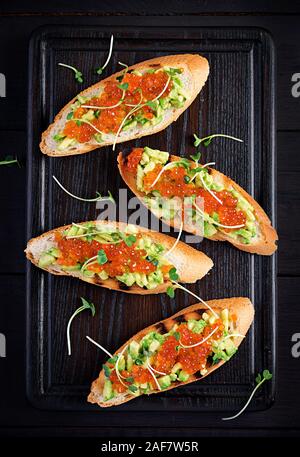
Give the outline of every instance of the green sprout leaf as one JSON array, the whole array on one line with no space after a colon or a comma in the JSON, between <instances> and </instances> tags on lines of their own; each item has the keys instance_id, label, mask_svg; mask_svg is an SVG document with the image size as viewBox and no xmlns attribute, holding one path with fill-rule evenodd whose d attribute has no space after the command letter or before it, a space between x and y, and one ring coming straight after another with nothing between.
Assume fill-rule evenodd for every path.
<instances>
[{"instance_id":1,"label":"green sprout leaf","mask_svg":"<svg viewBox=\"0 0 300 457\"><path fill-rule=\"evenodd\" d=\"M178 276L177 271L175 267L174 267L170 269L169 274L169 278L173 281L177 281L179 278L179 274Z\"/></svg>"},{"instance_id":2,"label":"green sprout leaf","mask_svg":"<svg viewBox=\"0 0 300 457\"><path fill-rule=\"evenodd\" d=\"M12 156L6 156L4 160L2 161L0 161L0 165L2 165L11 166L16 164L17 165L20 167L20 164L17 158L13 158Z\"/></svg>"},{"instance_id":3,"label":"green sprout leaf","mask_svg":"<svg viewBox=\"0 0 300 457\"><path fill-rule=\"evenodd\" d=\"M127 376L126 381L132 383L134 382L134 378L132 377L128 377Z\"/></svg>"},{"instance_id":4,"label":"green sprout leaf","mask_svg":"<svg viewBox=\"0 0 300 457\"><path fill-rule=\"evenodd\" d=\"M166 294L167 292L167 294L170 298L174 298L175 296L175 291L173 287L169 286L167 289Z\"/></svg>"},{"instance_id":5,"label":"green sprout leaf","mask_svg":"<svg viewBox=\"0 0 300 457\"><path fill-rule=\"evenodd\" d=\"M126 91L128 89L129 85L128 83L124 83L122 84L118 84L117 87L124 91Z\"/></svg>"},{"instance_id":6,"label":"green sprout leaf","mask_svg":"<svg viewBox=\"0 0 300 457\"><path fill-rule=\"evenodd\" d=\"M100 265L104 265L108 261L105 251L102 249L101 248L98 252L97 256L97 260Z\"/></svg>"},{"instance_id":7,"label":"green sprout leaf","mask_svg":"<svg viewBox=\"0 0 300 457\"><path fill-rule=\"evenodd\" d=\"M177 341L181 340L180 339L180 333L178 332L174 332L173 336L174 336Z\"/></svg>"},{"instance_id":8,"label":"green sprout leaf","mask_svg":"<svg viewBox=\"0 0 300 457\"><path fill-rule=\"evenodd\" d=\"M74 113L72 112L73 111L69 112L66 118L68 119L66 120L69 120L73 118Z\"/></svg>"},{"instance_id":9,"label":"green sprout leaf","mask_svg":"<svg viewBox=\"0 0 300 457\"><path fill-rule=\"evenodd\" d=\"M109 378L111 372L110 368L106 365L104 363L103 368L104 372L106 377Z\"/></svg>"},{"instance_id":10,"label":"green sprout leaf","mask_svg":"<svg viewBox=\"0 0 300 457\"><path fill-rule=\"evenodd\" d=\"M130 235L124 238L124 240L125 244L129 247L131 247L136 241L136 236L132 235Z\"/></svg>"},{"instance_id":11,"label":"green sprout leaf","mask_svg":"<svg viewBox=\"0 0 300 457\"><path fill-rule=\"evenodd\" d=\"M68 323L67 326L67 335L68 353L69 357L71 354L71 347L70 332L71 324L73 320L78 314L87 309L91 311L92 316L94 317L95 315L96 310L95 309L95 305L91 302L82 297L81 296L82 306L78 307L75 311L70 318Z\"/></svg>"},{"instance_id":12,"label":"green sprout leaf","mask_svg":"<svg viewBox=\"0 0 300 457\"><path fill-rule=\"evenodd\" d=\"M153 111L156 111L157 109L157 104L153 101L149 100L151 101L146 102L146 105L150 107Z\"/></svg>"},{"instance_id":13,"label":"green sprout leaf","mask_svg":"<svg viewBox=\"0 0 300 457\"><path fill-rule=\"evenodd\" d=\"M194 136L195 140L194 142L194 146L197 147L202 143L205 145L203 146L208 146L214 138L221 137L231 139L235 141L242 142L244 141L240 139L229 135L223 134L213 134L203 138L199 138L195 133Z\"/></svg>"},{"instance_id":14,"label":"green sprout leaf","mask_svg":"<svg viewBox=\"0 0 300 457\"><path fill-rule=\"evenodd\" d=\"M195 154L190 156L192 160L196 162L197 164L199 160L200 160L201 154L200 152L199 152Z\"/></svg>"},{"instance_id":15,"label":"green sprout leaf","mask_svg":"<svg viewBox=\"0 0 300 457\"><path fill-rule=\"evenodd\" d=\"M138 390L137 386L133 385L129 386L128 389L132 392L136 392Z\"/></svg>"},{"instance_id":16,"label":"green sprout leaf","mask_svg":"<svg viewBox=\"0 0 300 457\"><path fill-rule=\"evenodd\" d=\"M60 63L57 65L67 68L71 69L74 73L75 79L77 82L82 83L83 81L83 77L82 72L79 71L79 70L72 66L66 64Z\"/></svg>"},{"instance_id":17,"label":"green sprout leaf","mask_svg":"<svg viewBox=\"0 0 300 457\"><path fill-rule=\"evenodd\" d=\"M244 406L238 413L233 416L225 418L222 418L222 420L230 420L235 419L241 415L243 413L250 403L256 392L262 385L265 381L272 379L272 373L270 373L270 371L266 369L262 372L262 376L260 373L255 377L256 384L255 388L252 391L248 400Z\"/></svg>"}]
</instances>

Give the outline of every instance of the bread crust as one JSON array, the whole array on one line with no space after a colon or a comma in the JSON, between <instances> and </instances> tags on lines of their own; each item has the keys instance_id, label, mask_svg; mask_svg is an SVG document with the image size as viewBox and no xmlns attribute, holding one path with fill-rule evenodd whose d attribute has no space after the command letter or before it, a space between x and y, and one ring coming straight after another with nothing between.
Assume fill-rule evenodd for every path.
<instances>
[{"instance_id":1,"label":"bread crust","mask_svg":"<svg viewBox=\"0 0 300 457\"><path fill-rule=\"evenodd\" d=\"M270 220L260 205L242 188L230 178L226 176L222 173L214 169L207 167L212 175L223 181L225 187L231 186L239 192L253 207L260 229L260 236L251 244L244 244L230 237L225 233L219 231L213 236L208 238L215 241L227 241L239 249L250 253L262 255L272 255L277 249L276 241L279 239L276 231L272 226ZM145 194L137 189L136 184L136 178L133 173L129 172L125 164L122 152L118 156L118 165L120 173L124 181L133 193L145 204L143 200ZM190 233L195 233L195 228L184 224L184 230ZM179 221L171 220L169 225L178 229L179 229L180 225ZM170 157L171 161L179 160L180 157L172 155ZM165 220L164 223L168 224Z\"/></svg>"},{"instance_id":2,"label":"bread crust","mask_svg":"<svg viewBox=\"0 0 300 457\"><path fill-rule=\"evenodd\" d=\"M211 259L203 253L182 242L179 242L168 258L172 264L176 267L181 282L193 283L205 276L212 267L213 263ZM148 290L135 285L129 287L115 279L110 278L106 280L98 278L91 278L81 275L79 272L55 270L51 265L43 270L53 274L75 277L89 283L114 290L119 290L123 292L142 295L164 293L171 284L171 281L166 281L154 289ZM27 247L25 251L27 259L31 261L34 265L38 266L39 256L46 242L53 240L56 232L68 229L72 225L67 225L49 231L28 241ZM160 243L168 250L174 245L175 239L167 235L141 227L135 226L138 232L146 234L155 242ZM123 233L129 225L121 222L109 221L92 221L102 226L111 226L113 223ZM86 224L89 222L85 222L81 224Z\"/></svg>"},{"instance_id":3,"label":"bread crust","mask_svg":"<svg viewBox=\"0 0 300 457\"><path fill-rule=\"evenodd\" d=\"M206 301L217 313L225 308L235 313L237 317L237 323L236 332L245 336L253 321L254 315L254 308L250 300L245 297L235 297L229 298ZM203 303L197 303L178 312L169 318L158 322L140 331L120 347L113 355L121 352L130 342L134 340L138 342L148 333L159 329L163 325L166 329L171 328L176 322L176 318L180 316L184 316L185 320L196 317L195 313L199 311L208 310ZM88 397L88 402L97 404L101 407L107 407L116 406L136 398L135 396L128 393L119 396L109 401L105 402L101 401L105 377L102 369L99 376L92 384L90 393ZM187 382L176 382L164 391L194 382L207 376L226 362L222 360L217 364L210 367L204 376L197 374L191 376ZM234 337L233 340L235 345L238 347L244 339L241 337ZM160 392L155 390L150 395Z\"/></svg>"},{"instance_id":4,"label":"bread crust","mask_svg":"<svg viewBox=\"0 0 300 457\"><path fill-rule=\"evenodd\" d=\"M131 134L128 131L128 136L124 139L119 137L115 143L119 143L132 140L147 135L157 133L164 129L173 122L177 120L180 115L189 107L203 87L207 79L209 72L209 65L207 59L197 54L180 54L153 58L149 60L138 63L129 67L129 70L140 70L159 65L164 66L178 66L188 72L191 77L191 87L189 87L189 92L190 96L181 108L173 109L172 115L155 126L150 129L141 129L137 134ZM76 100L78 95L84 96L88 96L96 90L101 88L105 83L122 75L123 70L106 78L84 90L74 97L56 116L52 124L43 132L40 144L40 149L44 154L57 157L87 153L98 148L114 144L110 141L106 141L96 144L87 144L77 145L73 148L65 151L59 151L48 146L47 140L52 137L52 131L55 125L61 121L65 114L69 112L71 106Z\"/></svg>"}]
</instances>

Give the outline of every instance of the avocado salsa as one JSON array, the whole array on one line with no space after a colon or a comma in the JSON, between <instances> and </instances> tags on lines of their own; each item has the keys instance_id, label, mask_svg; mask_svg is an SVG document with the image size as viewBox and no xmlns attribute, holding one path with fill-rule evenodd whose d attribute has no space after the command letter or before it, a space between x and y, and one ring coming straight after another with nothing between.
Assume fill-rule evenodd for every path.
<instances>
[{"instance_id":1,"label":"avocado salsa","mask_svg":"<svg viewBox=\"0 0 300 457\"><path fill-rule=\"evenodd\" d=\"M138 341L134 339L119 353L109 359L103 366L104 377L103 402L108 401L122 394L128 393L136 396L166 389L172 386L176 387L179 383L189 381L194 374L204 376L210 367L222 360L227 361L237 350L233 340L237 317L234 313L229 313L228 309L224 309L219 313L206 312L202 311L198 319L189 319L183 322L175 322L171 329L166 333L162 333L158 330L151 331Z\"/></svg>"},{"instance_id":2,"label":"avocado salsa","mask_svg":"<svg viewBox=\"0 0 300 457\"><path fill-rule=\"evenodd\" d=\"M258 227L253 207L233 185L226 186L217 174L211 173L209 168L198 163L198 159L189 160L185 158L174 159L166 152L145 147L146 148L134 148L127 158L125 164L128 171L136 175L136 183L137 189L145 194L144 201L154 211L167 220L173 219L177 214L175 209L170 209L163 205L163 201L174 197L182 199L189 197L191 202L192 210L190 216L193 222L204 221L204 237L213 237L218 231L225 232L229 236L245 244L250 244L257 235ZM203 212L196 204L197 197L203 197Z\"/></svg>"},{"instance_id":3,"label":"avocado salsa","mask_svg":"<svg viewBox=\"0 0 300 457\"><path fill-rule=\"evenodd\" d=\"M67 230L56 232L53 246L41 254L39 261L39 267L45 268L51 265L64 271L77 271L88 277L98 276L102 280L114 278L130 287L135 284L148 289L155 289L159 284L163 284L165 280L169 278L169 271L174 267L164 258L165 249L161 244L154 242L147 234L136 233L132 227L129 232L111 231L94 223L74 224Z\"/></svg>"},{"instance_id":4,"label":"avocado salsa","mask_svg":"<svg viewBox=\"0 0 300 457\"><path fill-rule=\"evenodd\" d=\"M181 75L183 71L179 68L160 67L155 69L151 68L143 71L134 70L124 71L123 75L104 83L104 88L90 98L78 95L76 101L71 106L62 130L55 134L53 138L58 144L58 150L63 150L80 143L94 141L99 143L120 133L139 127L144 129L159 124L163 119L164 112L168 109L177 109L183 106L188 96L184 89Z\"/></svg>"}]
</instances>

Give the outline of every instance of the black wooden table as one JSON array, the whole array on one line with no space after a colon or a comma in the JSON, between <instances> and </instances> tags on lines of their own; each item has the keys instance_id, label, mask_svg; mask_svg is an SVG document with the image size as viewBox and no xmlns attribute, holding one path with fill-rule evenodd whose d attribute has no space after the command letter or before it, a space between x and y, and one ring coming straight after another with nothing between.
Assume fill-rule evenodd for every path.
<instances>
[{"instance_id":1,"label":"black wooden table","mask_svg":"<svg viewBox=\"0 0 300 457\"><path fill-rule=\"evenodd\" d=\"M109 1L100 2L85 1L84 6L63 8L60 2L51 2L51 6L44 7L44 13L37 13L42 4L25 6L20 2L8 2L0 15L0 72L6 76L6 98L0 98L0 158L9 155L18 156L23 168L0 166L0 206L1 210L0 267L0 333L5 334L7 343L7 357L0 360L0 432L12 435L99 436L137 435L162 437L174 435L179 433L183 436L228 436L228 429L219 428L217 422L213 430L197 425L197 418L180 414L168 421L165 428L155 429L155 424L149 423L146 415L141 414L139 430L131 428L129 423L116 423L113 428L97 427L96 417L90 419L89 413L53 412L34 409L26 399L25 386L26 369L25 350L25 262L23 252L25 245L26 147L27 63L28 41L33 30L42 25L53 24L122 25L130 27L143 21L147 25L226 26L244 26L265 28L272 34L277 52L277 98L278 190L278 227L280 240L278 258L278 361L277 392L275 404L266 411L245 414L241 419L230 424L230 436L300 436L300 358L292 356L292 336L300 331L299 295L300 291L300 232L298 206L300 202L300 165L299 142L300 98L291 96L292 75L300 72L300 6L293 2L284 2L280 5L265 1L240 2L239 7L232 1L216 2L188 2L174 1L167 5L163 2L135 2L123 0L112 5Z\"/></svg>"}]
</instances>

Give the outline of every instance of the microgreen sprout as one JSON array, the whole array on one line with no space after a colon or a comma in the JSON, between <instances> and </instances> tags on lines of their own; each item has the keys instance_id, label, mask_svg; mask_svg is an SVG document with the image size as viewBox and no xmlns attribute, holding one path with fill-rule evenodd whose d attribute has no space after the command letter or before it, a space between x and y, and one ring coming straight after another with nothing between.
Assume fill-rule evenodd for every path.
<instances>
[{"instance_id":1,"label":"microgreen sprout","mask_svg":"<svg viewBox=\"0 0 300 457\"><path fill-rule=\"evenodd\" d=\"M235 415L230 417L222 418L222 420L232 420L236 418L242 414L248 406L250 403L256 392L261 386L265 381L272 379L273 374L268 371L270 370L264 370L261 375L260 372L255 379L256 383L256 385L251 394L248 400L242 409Z\"/></svg>"},{"instance_id":2,"label":"microgreen sprout","mask_svg":"<svg viewBox=\"0 0 300 457\"><path fill-rule=\"evenodd\" d=\"M20 168L20 164L17 158L13 158L12 156L6 156L4 160L2 161L0 161L0 165L4 165L9 166L17 164Z\"/></svg>"},{"instance_id":3,"label":"microgreen sprout","mask_svg":"<svg viewBox=\"0 0 300 457\"><path fill-rule=\"evenodd\" d=\"M235 141L242 142L244 141L242 140L237 138L229 135L223 134L213 134L209 136L203 138L199 138L195 133L194 135L193 135L195 139L194 143L194 146L197 147L202 143L205 145L203 146L208 146L214 138L219 137L221 137L231 139Z\"/></svg>"},{"instance_id":4,"label":"microgreen sprout","mask_svg":"<svg viewBox=\"0 0 300 457\"><path fill-rule=\"evenodd\" d=\"M63 67L71 69L74 72L76 81L79 81L77 82L82 83L83 81L83 77L82 72L79 71L79 70L72 66L62 63L58 63L58 65Z\"/></svg>"},{"instance_id":5,"label":"microgreen sprout","mask_svg":"<svg viewBox=\"0 0 300 457\"><path fill-rule=\"evenodd\" d=\"M76 315L77 315L86 309L88 309L91 311L93 318L95 315L95 308L94 304L81 297L82 305L81 307L77 308L70 318L67 327L67 336L68 354L70 357L71 353L71 349L70 330L71 324Z\"/></svg>"},{"instance_id":6,"label":"microgreen sprout","mask_svg":"<svg viewBox=\"0 0 300 457\"><path fill-rule=\"evenodd\" d=\"M103 200L108 200L112 202L113 203L115 203L115 201L110 191L108 191L108 196L102 197L100 193L98 192L96 192L97 197L96 198L88 199L82 198L75 195L70 192L59 182L57 178L53 175L52 178L53 176L54 181L58 184L61 189L73 198L74 198L81 201L90 202L95 202Z\"/></svg>"},{"instance_id":7,"label":"microgreen sprout","mask_svg":"<svg viewBox=\"0 0 300 457\"><path fill-rule=\"evenodd\" d=\"M109 51L108 56L104 64L100 67L96 69L96 73L99 75L101 75L104 69L105 69L109 62L111 58L113 47L114 36L112 35L111 35Z\"/></svg>"}]
</instances>

